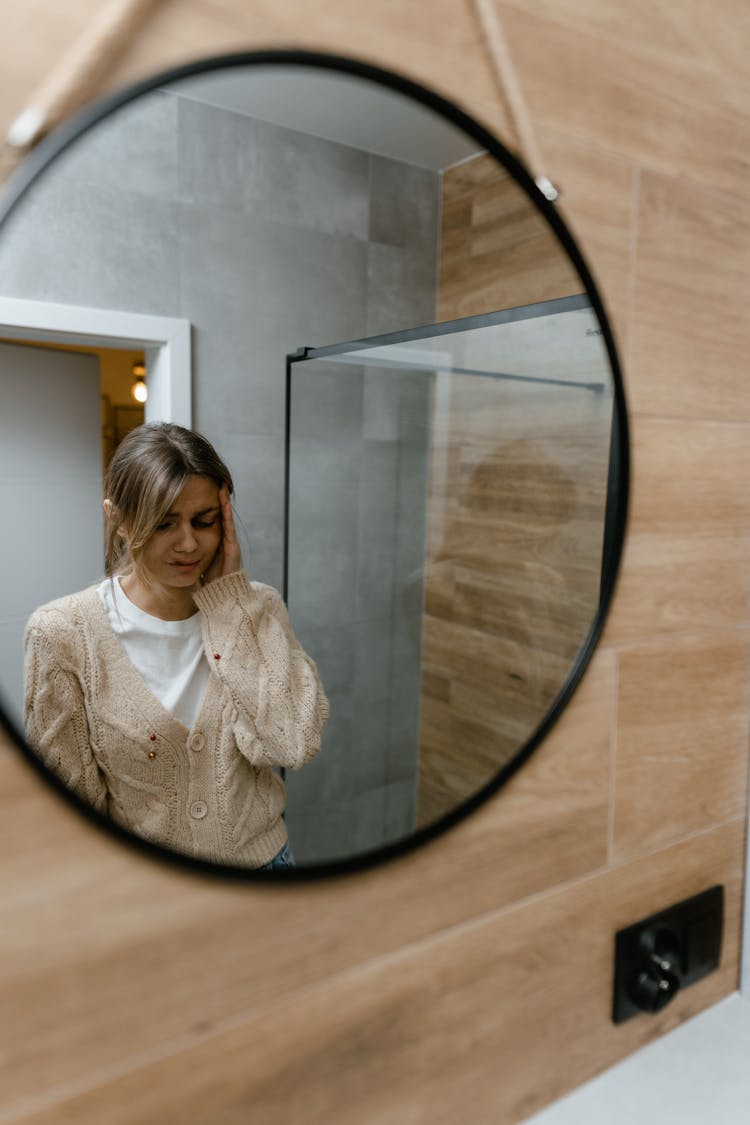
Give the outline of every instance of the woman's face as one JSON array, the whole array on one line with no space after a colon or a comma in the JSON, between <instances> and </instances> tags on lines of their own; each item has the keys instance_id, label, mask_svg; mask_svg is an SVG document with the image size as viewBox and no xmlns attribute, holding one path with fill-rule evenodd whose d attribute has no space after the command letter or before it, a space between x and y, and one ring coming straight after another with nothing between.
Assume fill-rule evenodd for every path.
<instances>
[{"instance_id":1,"label":"woman's face","mask_svg":"<svg viewBox=\"0 0 750 1125\"><path fill-rule=\"evenodd\" d=\"M222 537L221 510L218 496L220 487L210 478L191 475L162 521L145 545L138 564L151 581L170 587L189 587L198 583L200 577L209 567L219 547Z\"/></svg>"}]
</instances>

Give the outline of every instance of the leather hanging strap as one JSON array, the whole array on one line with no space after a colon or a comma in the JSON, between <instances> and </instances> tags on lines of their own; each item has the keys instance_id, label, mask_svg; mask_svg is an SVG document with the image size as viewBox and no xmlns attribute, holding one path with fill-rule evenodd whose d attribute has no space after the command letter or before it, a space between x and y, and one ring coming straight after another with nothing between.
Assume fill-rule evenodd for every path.
<instances>
[{"instance_id":1,"label":"leather hanging strap","mask_svg":"<svg viewBox=\"0 0 750 1125\"><path fill-rule=\"evenodd\" d=\"M508 109L511 124L518 141L520 151L539 189L548 200L555 201L559 196L559 191L542 171L543 165L539 147L495 0L471 0L472 6L500 93Z\"/></svg>"}]
</instances>

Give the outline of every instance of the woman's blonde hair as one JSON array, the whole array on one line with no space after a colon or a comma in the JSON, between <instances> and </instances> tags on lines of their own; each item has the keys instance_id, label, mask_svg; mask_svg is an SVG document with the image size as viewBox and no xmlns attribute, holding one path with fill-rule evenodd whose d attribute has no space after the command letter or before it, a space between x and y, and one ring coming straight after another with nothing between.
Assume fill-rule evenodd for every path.
<instances>
[{"instance_id":1,"label":"woman's blonde hair","mask_svg":"<svg viewBox=\"0 0 750 1125\"><path fill-rule=\"evenodd\" d=\"M191 475L207 477L233 494L234 486L229 470L208 440L198 433L172 423L145 423L131 431L117 447L106 474L105 492L108 502L105 529L105 564L108 577L123 572L138 561L145 545L171 507Z\"/></svg>"}]
</instances>

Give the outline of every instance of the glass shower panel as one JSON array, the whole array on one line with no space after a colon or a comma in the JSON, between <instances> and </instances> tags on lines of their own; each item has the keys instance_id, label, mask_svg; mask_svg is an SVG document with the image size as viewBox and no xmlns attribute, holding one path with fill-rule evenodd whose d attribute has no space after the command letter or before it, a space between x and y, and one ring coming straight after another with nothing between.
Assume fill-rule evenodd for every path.
<instances>
[{"instance_id":1,"label":"glass shower panel","mask_svg":"<svg viewBox=\"0 0 750 1125\"><path fill-rule=\"evenodd\" d=\"M289 364L287 600L297 634L319 668L332 708L321 754L305 770L287 775L289 832L299 861L310 863L382 846L442 818L488 783L532 735L561 688L587 635L599 598L609 471L612 387L600 329L585 297L575 297L299 354Z\"/></svg>"}]
</instances>

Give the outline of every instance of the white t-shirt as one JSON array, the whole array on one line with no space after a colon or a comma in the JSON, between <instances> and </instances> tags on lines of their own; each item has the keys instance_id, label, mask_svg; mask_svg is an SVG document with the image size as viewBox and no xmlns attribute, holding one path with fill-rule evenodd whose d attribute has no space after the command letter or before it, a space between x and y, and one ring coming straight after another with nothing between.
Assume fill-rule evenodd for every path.
<instances>
[{"instance_id":1,"label":"white t-shirt","mask_svg":"<svg viewBox=\"0 0 750 1125\"><path fill-rule=\"evenodd\" d=\"M118 575L112 583L108 578L98 586L98 592L106 609L111 626L130 660L152 693L171 714L190 729L197 717L211 671L203 648L200 611L185 620L167 621L150 615L132 603L122 589Z\"/></svg>"}]
</instances>

